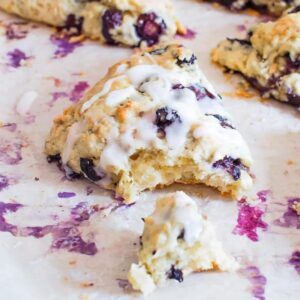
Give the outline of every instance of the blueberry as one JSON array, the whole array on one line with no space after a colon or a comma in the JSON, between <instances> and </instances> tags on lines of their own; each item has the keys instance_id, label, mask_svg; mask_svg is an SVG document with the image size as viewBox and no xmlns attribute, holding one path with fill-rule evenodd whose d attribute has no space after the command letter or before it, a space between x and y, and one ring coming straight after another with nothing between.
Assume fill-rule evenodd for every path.
<instances>
[{"instance_id":1,"label":"blueberry","mask_svg":"<svg viewBox=\"0 0 300 300\"><path fill-rule=\"evenodd\" d=\"M121 26L123 20L123 16L121 11L116 9L107 9L102 16L102 33L105 38L107 43L113 45L117 44L116 43L116 42L113 38L110 32L110 30L114 29L117 27Z\"/></svg>"},{"instance_id":2,"label":"blueberry","mask_svg":"<svg viewBox=\"0 0 300 300\"><path fill-rule=\"evenodd\" d=\"M216 99L216 96L209 91L204 87L199 85L195 85L187 87L194 92L198 101L204 99L206 97L210 98L211 99Z\"/></svg>"},{"instance_id":3,"label":"blueberry","mask_svg":"<svg viewBox=\"0 0 300 300\"><path fill-rule=\"evenodd\" d=\"M215 118L219 121L221 126L224 128L229 128L234 129L236 128L232 125L230 123L228 119L220 115L216 114L206 114L206 116L211 116Z\"/></svg>"},{"instance_id":4,"label":"blueberry","mask_svg":"<svg viewBox=\"0 0 300 300\"><path fill-rule=\"evenodd\" d=\"M197 59L197 58L193 53L190 58L186 58L186 57L183 59L181 59L178 57L177 56L176 63L179 67L181 67L185 65L193 65Z\"/></svg>"},{"instance_id":5,"label":"blueberry","mask_svg":"<svg viewBox=\"0 0 300 300\"><path fill-rule=\"evenodd\" d=\"M61 162L61 157L59 153L58 154L52 155L48 155L47 158L48 163L59 162Z\"/></svg>"},{"instance_id":6,"label":"blueberry","mask_svg":"<svg viewBox=\"0 0 300 300\"><path fill-rule=\"evenodd\" d=\"M149 54L154 55L161 55L166 52L168 47L164 47L166 48L160 48L150 51Z\"/></svg>"},{"instance_id":7,"label":"blueberry","mask_svg":"<svg viewBox=\"0 0 300 300\"><path fill-rule=\"evenodd\" d=\"M245 39L241 39L233 38L235 39L229 38L227 38L228 41L232 43L234 43L235 42L240 44L241 45L247 46L251 46L251 42L249 40Z\"/></svg>"},{"instance_id":8,"label":"blueberry","mask_svg":"<svg viewBox=\"0 0 300 300\"><path fill-rule=\"evenodd\" d=\"M184 239L185 233L185 229L182 229L180 233L177 238L178 239Z\"/></svg>"},{"instance_id":9,"label":"blueberry","mask_svg":"<svg viewBox=\"0 0 300 300\"><path fill-rule=\"evenodd\" d=\"M73 14L69 14L66 19L65 24L65 25L61 28L66 30L72 35L80 35L82 34L82 30L84 18L82 17L78 17L78 18Z\"/></svg>"},{"instance_id":10,"label":"blueberry","mask_svg":"<svg viewBox=\"0 0 300 300\"><path fill-rule=\"evenodd\" d=\"M182 122L181 119L176 110L172 109L168 107L164 107L159 109L156 111L156 118L154 123L158 128L158 133L162 135L163 138L165 135L165 128L171 125L175 122L179 122L180 123Z\"/></svg>"},{"instance_id":11,"label":"blueberry","mask_svg":"<svg viewBox=\"0 0 300 300\"><path fill-rule=\"evenodd\" d=\"M225 156L224 158L213 163L213 168L219 168L223 169L232 176L235 181L236 181L240 178L241 174L241 170L248 170L248 169L242 162L240 158L235 159L229 156Z\"/></svg>"},{"instance_id":12,"label":"blueberry","mask_svg":"<svg viewBox=\"0 0 300 300\"><path fill-rule=\"evenodd\" d=\"M87 177L89 179L92 181L97 181L101 180L104 176L105 175L98 175L95 170L94 168L94 164L92 159L84 158L80 158L80 166L82 171Z\"/></svg>"},{"instance_id":13,"label":"blueberry","mask_svg":"<svg viewBox=\"0 0 300 300\"><path fill-rule=\"evenodd\" d=\"M289 14L296 13L300 12L300 5L297 6L290 11Z\"/></svg>"},{"instance_id":14,"label":"blueberry","mask_svg":"<svg viewBox=\"0 0 300 300\"><path fill-rule=\"evenodd\" d=\"M175 268L173 264L172 266L168 273L167 274L168 278L170 279L174 279L178 281L178 282L182 282L183 280L183 274L182 270L178 269Z\"/></svg>"},{"instance_id":15,"label":"blueberry","mask_svg":"<svg viewBox=\"0 0 300 300\"><path fill-rule=\"evenodd\" d=\"M136 28L137 35L141 38L142 41L146 41L149 46L153 45L157 43L158 43L160 36L165 33L166 29L166 25L163 19L159 18L155 13L146 13L140 15L135 26Z\"/></svg>"}]
</instances>

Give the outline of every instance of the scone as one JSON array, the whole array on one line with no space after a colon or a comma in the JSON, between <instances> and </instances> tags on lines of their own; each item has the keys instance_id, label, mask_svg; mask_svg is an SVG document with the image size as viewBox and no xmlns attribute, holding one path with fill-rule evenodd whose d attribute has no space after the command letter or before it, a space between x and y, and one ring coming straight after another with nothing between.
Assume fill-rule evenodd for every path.
<instances>
[{"instance_id":1,"label":"scone","mask_svg":"<svg viewBox=\"0 0 300 300\"><path fill-rule=\"evenodd\" d=\"M162 48L153 48L136 54L110 68L106 76L89 91L80 102L66 109L63 115L56 118L49 137L46 142L46 153L50 161L61 159L61 164L66 170L81 174L104 188L113 190L127 202L133 202L141 191L169 185L175 182L190 184L205 183L237 198L253 185L250 170L252 160L247 145L232 123L230 117L223 107L222 101L199 69L194 53L180 45L170 45Z\"/></svg>"},{"instance_id":2,"label":"scone","mask_svg":"<svg viewBox=\"0 0 300 300\"><path fill-rule=\"evenodd\" d=\"M210 0L210 2L215 2L227 7L231 10L236 11L242 10L248 8L253 8L257 9L261 11L267 12L275 16L280 16L286 10L290 8L293 8L300 4L300 0Z\"/></svg>"},{"instance_id":3,"label":"scone","mask_svg":"<svg viewBox=\"0 0 300 300\"><path fill-rule=\"evenodd\" d=\"M97 39L104 43L113 44L121 44L131 46L153 45L159 42L168 40L178 32L184 33L185 29L176 18L174 14L174 9L170 0L97 0L0 0L0 6L4 11L18 15L24 18L48 24L65 29L79 35L83 34L93 39Z\"/></svg>"},{"instance_id":4,"label":"scone","mask_svg":"<svg viewBox=\"0 0 300 300\"><path fill-rule=\"evenodd\" d=\"M139 252L139 264L132 264L128 276L129 281L134 289L141 291L146 295L152 292L157 285L161 285L168 279L174 279L180 282L184 281L184 277L193 272L197 272L211 270L234 271L238 266L237 262L230 256L225 253L220 242L216 238L214 230L212 226L205 216L201 215L198 211L196 203L183 192L177 192L163 197L157 201L155 210L153 214L144 219L144 230L141 239L141 248Z\"/></svg>"},{"instance_id":5,"label":"scone","mask_svg":"<svg viewBox=\"0 0 300 300\"><path fill-rule=\"evenodd\" d=\"M249 83L260 92L263 97L272 98L288 103L295 106L300 106L300 62L299 58L300 50L299 46L300 40L300 13L294 13L292 12L282 17L276 21L264 23L254 26L248 33L247 38L242 40L230 38L220 43L212 52L212 60L230 70L242 74Z\"/></svg>"}]
</instances>

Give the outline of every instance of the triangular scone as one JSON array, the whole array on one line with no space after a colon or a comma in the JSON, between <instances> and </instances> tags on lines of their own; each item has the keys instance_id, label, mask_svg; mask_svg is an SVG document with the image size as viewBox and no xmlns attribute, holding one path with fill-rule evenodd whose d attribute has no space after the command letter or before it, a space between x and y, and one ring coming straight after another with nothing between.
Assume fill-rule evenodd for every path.
<instances>
[{"instance_id":1,"label":"triangular scone","mask_svg":"<svg viewBox=\"0 0 300 300\"><path fill-rule=\"evenodd\" d=\"M161 285L168 279L174 279L180 282L190 273L211 270L234 271L238 266L237 262L230 256L225 253L220 242L217 239L213 227L205 217L199 213L196 203L182 191L164 196L157 201L155 210L153 214L144 219L144 230L141 239L141 248L139 252L139 264L132 264L128 277L129 281L134 289L142 291L144 294L148 294L154 290L157 285Z\"/></svg>"},{"instance_id":2,"label":"triangular scone","mask_svg":"<svg viewBox=\"0 0 300 300\"><path fill-rule=\"evenodd\" d=\"M300 0L246 0L208 0L211 2L215 2L227 7L231 10L235 11L239 11L244 9L251 8L257 9L259 11L266 12L272 15L276 16L280 16L283 12L289 8L293 8L300 4Z\"/></svg>"},{"instance_id":3,"label":"triangular scone","mask_svg":"<svg viewBox=\"0 0 300 300\"><path fill-rule=\"evenodd\" d=\"M66 109L63 115L56 118L46 145L46 151L50 161L61 158L62 165L71 169L76 173L81 173L104 188L113 190L127 202L135 201L138 193L144 190L169 185L175 182L190 184L204 183L232 196L239 196L253 184L249 171L251 157L244 141L233 125L228 114L223 107L222 101L199 69L195 55L189 50L179 45L171 45L163 48L154 48L144 52L140 52L110 68L106 76L90 90L80 102Z\"/></svg>"},{"instance_id":4,"label":"triangular scone","mask_svg":"<svg viewBox=\"0 0 300 300\"><path fill-rule=\"evenodd\" d=\"M7 12L18 15L24 18L48 24L65 29L77 35L83 34L90 38L99 40L104 43L115 44L121 44L130 46L151 45L171 39L177 32L185 34L185 30L175 16L173 6L170 0L106 0L100 1L76 0L0 0L0 8Z\"/></svg>"},{"instance_id":5,"label":"triangular scone","mask_svg":"<svg viewBox=\"0 0 300 300\"><path fill-rule=\"evenodd\" d=\"M212 53L212 60L227 68L243 75L250 84L260 92L263 97L270 97L300 107L300 58L299 60L300 50L299 46L300 40L300 13L294 13L292 12L273 22L262 23L253 27L249 32L247 38L243 40L237 39L228 39L220 43Z\"/></svg>"}]
</instances>

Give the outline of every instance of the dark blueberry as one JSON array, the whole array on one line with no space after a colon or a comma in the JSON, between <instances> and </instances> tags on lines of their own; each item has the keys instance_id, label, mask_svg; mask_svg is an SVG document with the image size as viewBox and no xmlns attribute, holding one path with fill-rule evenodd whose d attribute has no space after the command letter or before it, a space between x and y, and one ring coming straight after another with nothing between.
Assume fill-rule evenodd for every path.
<instances>
[{"instance_id":1,"label":"dark blueberry","mask_svg":"<svg viewBox=\"0 0 300 300\"><path fill-rule=\"evenodd\" d=\"M59 162L61 162L61 158L60 154L55 154L57 155L48 155L47 158L48 163Z\"/></svg>"},{"instance_id":2,"label":"dark blueberry","mask_svg":"<svg viewBox=\"0 0 300 300\"><path fill-rule=\"evenodd\" d=\"M189 58L179 59L181 58L177 57L176 64L180 67L182 67L184 65L193 65L197 59L197 58L193 53L192 56Z\"/></svg>"},{"instance_id":3,"label":"dark blueberry","mask_svg":"<svg viewBox=\"0 0 300 300\"><path fill-rule=\"evenodd\" d=\"M178 269L175 268L173 264L171 268L168 272L167 275L169 279L174 279L178 281L178 282L182 282L183 280L183 274L182 270Z\"/></svg>"},{"instance_id":4,"label":"dark blueberry","mask_svg":"<svg viewBox=\"0 0 300 300\"><path fill-rule=\"evenodd\" d=\"M181 119L176 110L174 110L168 107L164 107L159 109L156 112L156 118L154 123L158 128L158 134L159 132L162 136L163 138L165 135L165 128L171 125L175 122L177 122L181 123Z\"/></svg>"},{"instance_id":5,"label":"dark blueberry","mask_svg":"<svg viewBox=\"0 0 300 300\"><path fill-rule=\"evenodd\" d=\"M181 84L180 84L173 85L172 89L182 89L187 88L191 90L195 93L196 97L196 98L198 101L203 99L206 97L208 97L212 99L216 99L216 96L210 92L205 88L199 85L196 85L185 87Z\"/></svg>"},{"instance_id":6,"label":"dark blueberry","mask_svg":"<svg viewBox=\"0 0 300 300\"><path fill-rule=\"evenodd\" d=\"M64 29L67 30L69 34L74 35L80 35L82 34L82 30L84 18L82 17L78 17L78 18L73 14L69 14L71 15L68 15L64 26L60 29Z\"/></svg>"},{"instance_id":7,"label":"dark blueberry","mask_svg":"<svg viewBox=\"0 0 300 300\"><path fill-rule=\"evenodd\" d=\"M102 33L105 38L107 43L110 44L114 45L117 43L116 42L113 38L110 32L110 30L114 29L117 27L121 26L123 20L123 16L121 11L116 9L109 9L105 11L105 12L102 16Z\"/></svg>"},{"instance_id":8,"label":"dark blueberry","mask_svg":"<svg viewBox=\"0 0 300 300\"><path fill-rule=\"evenodd\" d=\"M211 116L217 119L218 121L219 119L220 125L224 128L229 128L234 129L236 128L232 125L230 123L228 119L220 115L216 114L206 114L206 116Z\"/></svg>"},{"instance_id":9,"label":"dark blueberry","mask_svg":"<svg viewBox=\"0 0 300 300\"><path fill-rule=\"evenodd\" d=\"M194 86L187 87L194 92L198 101L204 99L205 97L209 97L211 99L216 99L216 96L209 91L204 87L199 85L196 85Z\"/></svg>"},{"instance_id":10,"label":"dark blueberry","mask_svg":"<svg viewBox=\"0 0 300 300\"><path fill-rule=\"evenodd\" d=\"M101 180L104 176L105 175L101 175L97 174L94 168L94 164L92 159L84 158L80 158L80 166L82 171L87 177L89 179L93 181L97 181Z\"/></svg>"},{"instance_id":11,"label":"dark blueberry","mask_svg":"<svg viewBox=\"0 0 300 300\"><path fill-rule=\"evenodd\" d=\"M235 43L234 42L241 44L239 45L250 46L251 46L251 42L249 40L245 39L238 39L234 38L236 39L227 38L227 40L231 42L231 43Z\"/></svg>"},{"instance_id":12,"label":"dark blueberry","mask_svg":"<svg viewBox=\"0 0 300 300\"><path fill-rule=\"evenodd\" d=\"M153 257L155 255L157 251L155 250L153 250L152 253Z\"/></svg>"},{"instance_id":13,"label":"dark blueberry","mask_svg":"<svg viewBox=\"0 0 300 300\"><path fill-rule=\"evenodd\" d=\"M141 38L142 41L146 41L149 46L153 45L157 43L158 43L160 36L165 33L166 29L166 25L164 21L164 20L159 17L154 13L146 13L140 15L137 21L136 28L137 35Z\"/></svg>"},{"instance_id":14,"label":"dark blueberry","mask_svg":"<svg viewBox=\"0 0 300 300\"><path fill-rule=\"evenodd\" d=\"M150 51L149 54L154 55L160 55L166 52L167 48L167 47L163 48L160 48Z\"/></svg>"},{"instance_id":15,"label":"dark blueberry","mask_svg":"<svg viewBox=\"0 0 300 300\"><path fill-rule=\"evenodd\" d=\"M185 233L185 229L182 229L180 233L177 238L178 239L184 239Z\"/></svg>"},{"instance_id":16,"label":"dark blueberry","mask_svg":"<svg viewBox=\"0 0 300 300\"><path fill-rule=\"evenodd\" d=\"M288 103L297 107L300 107L300 96L296 94L291 90L290 89L287 93L287 95Z\"/></svg>"},{"instance_id":17,"label":"dark blueberry","mask_svg":"<svg viewBox=\"0 0 300 300\"><path fill-rule=\"evenodd\" d=\"M139 241L140 247L144 247L143 246L142 236L139 236Z\"/></svg>"},{"instance_id":18,"label":"dark blueberry","mask_svg":"<svg viewBox=\"0 0 300 300\"><path fill-rule=\"evenodd\" d=\"M213 163L213 167L215 168L219 168L223 169L232 176L235 181L236 181L240 178L241 174L241 170L248 170L248 169L242 162L240 158L235 159L229 156L225 156L224 158Z\"/></svg>"},{"instance_id":19,"label":"dark blueberry","mask_svg":"<svg viewBox=\"0 0 300 300\"><path fill-rule=\"evenodd\" d=\"M297 6L290 11L289 14L296 13L300 12L300 5Z\"/></svg>"}]
</instances>

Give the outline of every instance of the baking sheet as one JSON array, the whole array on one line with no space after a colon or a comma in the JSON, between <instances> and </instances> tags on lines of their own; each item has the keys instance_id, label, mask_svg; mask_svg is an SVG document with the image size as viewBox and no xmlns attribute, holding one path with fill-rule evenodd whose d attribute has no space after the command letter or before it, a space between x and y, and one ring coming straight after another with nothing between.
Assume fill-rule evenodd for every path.
<instances>
[{"instance_id":1,"label":"baking sheet","mask_svg":"<svg viewBox=\"0 0 300 300\"><path fill-rule=\"evenodd\" d=\"M131 292L125 279L130 263L137 261L138 242L143 226L141 219L152 211L155 197L168 191L183 190L193 197L214 224L218 235L226 250L234 255L242 266L238 273L226 273L210 272L190 275L182 284L172 280L146 299L299 299L300 289L299 236L300 220L291 206L300 196L300 132L299 111L274 101L261 101L258 97L246 98L238 97L236 91L240 79L226 79L220 70L209 62L209 51L219 41L228 36L244 37L245 29L258 20L257 16L232 14L205 4L190 0L176 0L175 4L180 17L187 26L198 33L194 39L176 39L194 50L199 59L199 64L217 90L223 97L227 108L249 145L255 160L254 172L256 176L255 184L247 199L256 199L249 206L241 201L237 203L223 198L214 190L201 186L188 186L176 185L160 191L142 194L134 206L128 207L113 199L110 194L84 180L67 181L56 167L47 163L43 151L43 145L53 118L103 76L109 66L130 54L133 50L99 45L95 42L85 41L70 48L52 36L53 30L45 26L28 24L17 30L12 23L20 20L0 12L0 120L4 126L0 129L0 273L1 299L43 300L68 299L92 300L97 299L138 299L141 295ZM14 33L7 38L6 29Z\"/></svg>"}]
</instances>

